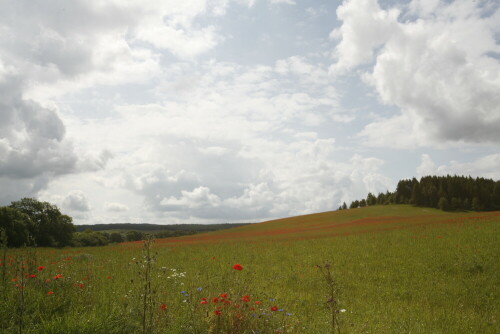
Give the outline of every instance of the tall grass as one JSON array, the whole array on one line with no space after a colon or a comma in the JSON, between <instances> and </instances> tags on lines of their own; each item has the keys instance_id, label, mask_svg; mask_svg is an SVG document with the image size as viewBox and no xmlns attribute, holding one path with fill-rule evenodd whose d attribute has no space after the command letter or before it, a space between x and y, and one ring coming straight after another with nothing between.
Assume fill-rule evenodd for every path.
<instances>
[{"instance_id":1,"label":"tall grass","mask_svg":"<svg viewBox=\"0 0 500 334\"><path fill-rule=\"evenodd\" d=\"M498 215L482 219L462 219L463 215L449 214L441 216L446 223L420 224L407 228L310 238L286 238L281 234L265 238L223 238L221 230L220 241L189 242L165 243L160 240L150 247L148 278L138 276L138 261L147 264L148 255L141 250L141 242L96 248L38 249L35 277L26 277L24 321L22 331L26 333L140 333L146 331L151 333L326 333L331 331L336 322L343 333L498 333L500 270L500 227ZM15 263L24 253L20 250L10 250L5 261L6 293L0 304L0 328L7 333L18 331L16 312L18 289L12 279L20 279ZM325 259L334 264L331 273L335 286L341 287L340 297L334 290L335 307L325 307L325 292L331 287L316 265ZM339 219L345 221L383 214L377 207L372 210L354 210L357 217L347 217L344 211ZM303 224L313 221L316 217L304 217ZM284 223L279 221L275 229L282 230ZM406 215L411 217L413 208L406 208ZM272 232L271 223L265 223L265 229ZM234 264L241 264L242 270L233 269ZM395 216L393 211L386 216Z\"/></svg>"}]
</instances>

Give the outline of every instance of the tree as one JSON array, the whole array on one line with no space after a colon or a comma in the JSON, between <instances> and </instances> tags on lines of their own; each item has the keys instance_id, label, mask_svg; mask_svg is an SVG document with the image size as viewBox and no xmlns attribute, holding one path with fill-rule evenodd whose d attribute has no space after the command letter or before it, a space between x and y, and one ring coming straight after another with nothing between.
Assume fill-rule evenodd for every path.
<instances>
[{"instance_id":1,"label":"tree","mask_svg":"<svg viewBox=\"0 0 500 334\"><path fill-rule=\"evenodd\" d=\"M143 233L136 231L128 231L126 234L126 240L129 241L138 241L143 239Z\"/></svg>"},{"instance_id":2,"label":"tree","mask_svg":"<svg viewBox=\"0 0 500 334\"><path fill-rule=\"evenodd\" d=\"M347 208L347 206L345 202L343 202L342 206L342 210L346 210Z\"/></svg>"},{"instance_id":3,"label":"tree","mask_svg":"<svg viewBox=\"0 0 500 334\"><path fill-rule=\"evenodd\" d=\"M370 192L369 192L366 199L366 204L369 206L376 205L377 203L377 198Z\"/></svg>"},{"instance_id":4,"label":"tree","mask_svg":"<svg viewBox=\"0 0 500 334\"><path fill-rule=\"evenodd\" d=\"M109 243L108 239L100 232L93 231L87 228L84 232L78 232L74 233L73 245L78 247L81 246L103 246Z\"/></svg>"},{"instance_id":5,"label":"tree","mask_svg":"<svg viewBox=\"0 0 500 334\"><path fill-rule=\"evenodd\" d=\"M438 208L441 210L446 211L449 209L449 204L447 199L445 198L447 197L441 197L439 200L438 204Z\"/></svg>"},{"instance_id":6,"label":"tree","mask_svg":"<svg viewBox=\"0 0 500 334\"><path fill-rule=\"evenodd\" d=\"M0 207L0 230L2 229L5 231L7 239L7 247L19 247L28 244L28 239L29 235L28 226L30 224L30 220L29 216L16 209L8 207Z\"/></svg>"},{"instance_id":7,"label":"tree","mask_svg":"<svg viewBox=\"0 0 500 334\"><path fill-rule=\"evenodd\" d=\"M121 233L116 232L112 232L109 237L109 241L113 243L120 243L124 241L124 239Z\"/></svg>"},{"instance_id":8,"label":"tree","mask_svg":"<svg viewBox=\"0 0 500 334\"><path fill-rule=\"evenodd\" d=\"M410 202L415 205L422 205L422 197L419 182L418 184L418 181L413 184L413 185Z\"/></svg>"},{"instance_id":9,"label":"tree","mask_svg":"<svg viewBox=\"0 0 500 334\"><path fill-rule=\"evenodd\" d=\"M365 199L361 199L363 200L359 201L359 207L366 207L367 204Z\"/></svg>"},{"instance_id":10,"label":"tree","mask_svg":"<svg viewBox=\"0 0 500 334\"><path fill-rule=\"evenodd\" d=\"M60 247L70 245L73 233L75 232L75 228L72 222L72 218L66 215L62 214L56 206L47 202L41 202L35 199L29 198L25 198L11 203L10 207L18 210L27 215L30 219L27 228L29 232L33 237L37 246L56 247Z\"/></svg>"},{"instance_id":11,"label":"tree","mask_svg":"<svg viewBox=\"0 0 500 334\"><path fill-rule=\"evenodd\" d=\"M476 197L474 197L472 201L472 210L475 211L481 211L482 209L482 207L478 198Z\"/></svg>"}]
</instances>

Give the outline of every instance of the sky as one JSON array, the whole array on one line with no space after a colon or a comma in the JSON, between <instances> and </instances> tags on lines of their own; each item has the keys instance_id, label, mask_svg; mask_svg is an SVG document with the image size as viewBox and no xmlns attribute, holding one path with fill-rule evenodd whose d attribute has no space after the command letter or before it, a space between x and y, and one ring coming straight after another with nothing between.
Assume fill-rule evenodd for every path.
<instances>
[{"instance_id":1,"label":"sky","mask_svg":"<svg viewBox=\"0 0 500 334\"><path fill-rule=\"evenodd\" d=\"M28 196L56 204L62 212L73 217L75 224L118 223L151 223L162 224L251 222L333 210L371 193L393 191L399 179L451 174L500 179L500 7L496 0L414 1L352 0L341 1L293 0L1 0L0 19L0 206Z\"/></svg>"}]
</instances>

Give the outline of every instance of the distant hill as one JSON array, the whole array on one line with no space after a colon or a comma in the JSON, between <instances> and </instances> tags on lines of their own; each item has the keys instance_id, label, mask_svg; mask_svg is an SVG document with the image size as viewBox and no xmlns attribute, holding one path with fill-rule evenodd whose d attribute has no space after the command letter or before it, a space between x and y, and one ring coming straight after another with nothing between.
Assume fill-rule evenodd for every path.
<instances>
[{"instance_id":1,"label":"distant hill","mask_svg":"<svg viewBox=\"0 0 500 334\"><path fill-rule=\"evenodd\" d=\"M145 224L120 223L118 224L104 224L82 225L76 225L76 232L82 232L88 229L95 231L104 231L108 232L113 231L135 231L148 232L169 231L204 232L208 232L215 231L248 225L248 223L237 223L215 224L175 224L171 225L149 224Z\"/></svg>"},{"instance_id":2,"label":"distant hill","mask_svg":"<svg viewBox=\"0 0 500 334\"><path fill-rule=\"evenodd\" d=\"M447 212L432 208L415 207L411 205L403 205L377 205L360 208L319 213L279 219L220 231L159 240L160 243L186 243L239 242L255 242L264 240L273 241L315 239L371 233L375 233L412 228L416 230L442 226L458 226L465 223L472 223L476 221L483 221L500 222L500 211L492 212Z\"/></svg>"}]
</instances>

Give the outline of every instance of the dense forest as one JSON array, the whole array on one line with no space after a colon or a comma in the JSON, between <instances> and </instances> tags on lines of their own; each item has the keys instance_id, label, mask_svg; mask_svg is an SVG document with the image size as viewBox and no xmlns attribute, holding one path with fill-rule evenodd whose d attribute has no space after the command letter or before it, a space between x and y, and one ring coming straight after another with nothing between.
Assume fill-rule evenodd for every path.
<instances>
[{"instance_id":1,"label":"dense forest","mask_svg":"<svg viewBox=\"0 0 500 334\"><path fill-rule=\"evenodd\" d=\"M491 211L500 210L500 181L495 181L491 179L446 175L448 176L426 176L418 180L416 178L400 180L397 185L395 192L380 193L376 196L371 193L367 195L366 199L352 201L349 208L355 208L373 205L402 204L412 204L417 206L437 208L446 211L462 211L466 210L479 211ZM344 201L339 210L348 208Z\"/></svg>"}]
</instances>

